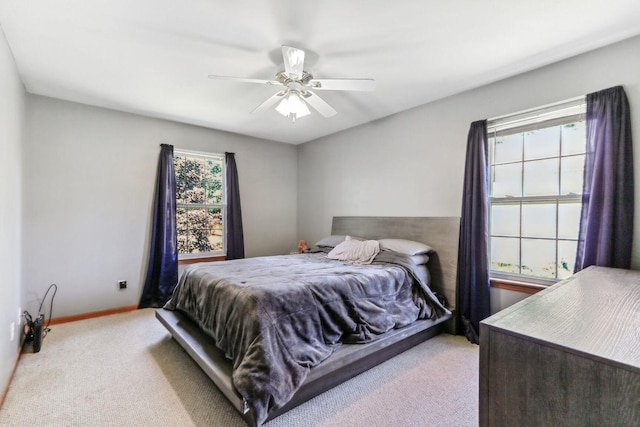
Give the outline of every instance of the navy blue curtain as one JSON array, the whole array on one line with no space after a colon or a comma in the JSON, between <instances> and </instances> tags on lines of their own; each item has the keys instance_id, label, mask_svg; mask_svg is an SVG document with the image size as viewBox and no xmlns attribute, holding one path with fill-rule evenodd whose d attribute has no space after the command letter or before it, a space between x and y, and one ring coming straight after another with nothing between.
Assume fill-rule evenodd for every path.
<instances>
[{"instance_id":1,"label":"navy blue curtain","mask_svg":"<svg viewBox=\"0 0 640 427\"><path fill-rule=\"evenodd\" d=\"M227 203L226 212L225 230L226 234L226 260L245 258L242 218L239 188L238 177L234 153L225 152L226 174L226 199Z\"/></svg>"},{"instance_id":2,"label":"navy blue curtain","mask_svg":"<svg viewBox=\"0 0 640 427\"><path fill-rule=\"evenodd\" d=\"M173 157L173 146L162 144L156 181L149 260L144 288L140 300L139 307L162 307L170 298L178 280L178 256L176 218L176 187Z\"/></svg>"},{"instance_id":3,"label":"navy blue curtain","mask_svg":"<svg viewBox=\"0 0 640 427\"><path fill-rule=\"evenodd\" d=\"M586 128L587 147L586 151L582 208L578 247L575 266L576 272L593 265L630 269L633 231L634 201L634 181L631 124L629 104L624 90L620 85L587 95Z\"/></svg>"},{"instance_id":4,"label":"navy blue curtain","mask_svg":"<svg viewBox=\"0 0 640 427\"><path fill-rule=\"evenodd\" d=\"M490 315L490 293L488 247L488 147L487 120L482 120L471 123L468 136L463 193L459 243L458 274L458 306L465 335L470 342L479 343L479 322Z\"/></svg>"}]
</instances>

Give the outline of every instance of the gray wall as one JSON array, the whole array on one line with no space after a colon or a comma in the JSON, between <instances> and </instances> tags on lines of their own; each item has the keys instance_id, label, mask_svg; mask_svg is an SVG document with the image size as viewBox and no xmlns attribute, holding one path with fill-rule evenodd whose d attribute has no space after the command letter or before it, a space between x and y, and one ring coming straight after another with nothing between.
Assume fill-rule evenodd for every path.
<instances>
[{"instance_id":1,"label":"gray wall","mask_svg":"<svg viewBox=\"0 0 640 427\"><path fill-rule=\"evenodd\" d=\"M296 191L296 146L251 138L228 133L33 95L28 95L24 179L24 281L26 292L26 306L35 311L49 284L56 283L59 287L54 306L54 317L69 315L137 304L146 271L152 199L161 142L179 148L218 153L235 152L239 175L247 256L287 253L296 243ZM128 290L118 290L115 283L120 279L128 280Z\"/></svg>"},{"instance_id":2,"label":"gray wall","mask_svg":"<svg viewBox=\"0 0 640 427\"><path fill-rule=\"evenodd\" d=\"M636 37L541 69L454 96L302 145L298 152L298 236L313 242L330 232L331 218L335 215L373 215L406 216L461 215L462 184L467 134L471 122L539 106L617 85L624 85L633 112L632 127L636 143L634 159L637 166L640 162L640 37ZM637 220L640 216L640 173L636 173L636 220L632 264L634 269L640 268L640 224ZM496 311L520 296L492 293Z\"/></svg>"},{"instance_id":3,"label":"gray wall","mask_svg":"<svg viewBox=\"0 0 640 427\"><path fill-rule=\"evenodd\" d=\"M0 31L0 394L7 382L16 360L20 341L19 329L22 299L21 276L21 244L22 180L22 143L23 135L25 95L24 87L17 73L12 55L9 49L4 34Z\"/></svg>"}]
</instances>

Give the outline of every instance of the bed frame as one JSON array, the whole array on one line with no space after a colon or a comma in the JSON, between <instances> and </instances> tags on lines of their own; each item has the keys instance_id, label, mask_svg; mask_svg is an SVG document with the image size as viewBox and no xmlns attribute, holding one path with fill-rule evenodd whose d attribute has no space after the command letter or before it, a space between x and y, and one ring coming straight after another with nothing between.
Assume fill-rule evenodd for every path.
<instances>
[{"instance_id":1,"label":"bed frame","mask_svg":"<svg viewBox=\"0 0 640 427\"><path fill-rule=\"evenodd\" d=\"M312 369L301 387L286 405L270 413L267 420L272 419L345 381L442 332L457 333L459 324L456 306L456 282L459 224L459 217L334 217L331 234L347 234L370 239L399 238L423 242L434 248L435 253L431 254L428 265L431 276L431 286L434 291L444 295L453 314L450 318L431 320L420 320L404 328L390 331L376 341L365 344L343 345L326 360ZM199 329L196 324L178 311L157 309L156 316L178 342L213 381L250 426L257 426L253 414L241 396L234 389L231 378L232 368L231 363L215 345L212 339Z\"/></svg>"}]
</instances>

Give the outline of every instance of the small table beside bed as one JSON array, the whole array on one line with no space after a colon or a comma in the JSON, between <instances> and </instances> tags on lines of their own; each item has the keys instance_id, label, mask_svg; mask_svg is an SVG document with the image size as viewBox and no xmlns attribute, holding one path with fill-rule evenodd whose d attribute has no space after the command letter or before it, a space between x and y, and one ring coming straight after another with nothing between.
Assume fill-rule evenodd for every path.
<instances>
[{"instance_id":1,"label":"small table beside bed","mask_svg":"<svg viewBox=\"0 0 640 427\"><path fill-rule=\"evenodd\" d=\"M156 316L177 341L198 364L251 426L258 426L327 390L442 332L456 333L456 280L459 217L334 217L330 236L318 242L318 248L306 253L207 263L192 264L183 273L171 299L164 308L156 310Z\"/></svg>"}]
</instances>

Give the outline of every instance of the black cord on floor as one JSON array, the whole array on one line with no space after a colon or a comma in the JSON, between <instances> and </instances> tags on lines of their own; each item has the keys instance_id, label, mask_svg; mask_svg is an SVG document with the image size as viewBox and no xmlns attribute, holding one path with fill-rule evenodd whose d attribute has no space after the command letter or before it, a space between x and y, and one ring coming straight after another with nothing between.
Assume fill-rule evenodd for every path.
<instances>
[{"instance_id":1,"label":"black cord on floor","mask_svg":"<svg viewBox=\"0 0 640 427\"><path fill-rule=\"evenodd\" d=\"M47 290L41 302L38 312L40 315L42 312L42 307L50 290L54 287L54 291L51 298L50 307L49 320L47 324L43 329L43 335L42 337L43 339L50 330L49 326L51 322L52 316L53 304L55 296L57 292L57 285L55 284L51 284Z\"/></svg>"}]
</instances>

